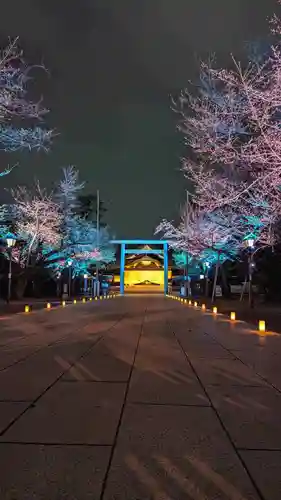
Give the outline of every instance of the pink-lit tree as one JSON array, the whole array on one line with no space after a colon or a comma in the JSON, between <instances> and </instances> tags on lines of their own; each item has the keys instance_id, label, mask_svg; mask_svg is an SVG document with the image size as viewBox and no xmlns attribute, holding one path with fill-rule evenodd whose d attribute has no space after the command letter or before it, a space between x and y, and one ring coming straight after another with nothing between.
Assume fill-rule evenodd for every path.
<instances>
[{"instance_id":1,"label":"pink-lit tree","mask_svg":"<svg viewBox=\"0 0 281 500\"><path fill-rule=\"evenodd\" d=\"M241 237L241 224L238 224L236 213L224 213L221 209L214 212L208 212L204 211L192 201L188 200L182 210L180 223L176 225L172 222L163 219L156 229L156 234L161 233L163 237L173 249L183 251L191 258L195 259L201 263L202 268L206 268L206 265L210 266L215 265L215 277L213 285L213 299L219 271L223 262L228 259L234 259L238 252L240 242L238 235Z\"/></svg>"},{"instance_id":2,"label":"pink-lit tree","mask_svg":"<svg viewBox=\"0 0 281 500\"><path fill-rule=\"evenodd\" d=\"M278 44L272 45L270 53L260 64L255 61L250 63L246 70L233 58L234 70L215 70L212 65L203 63L201 67L201 74L210 86L193 95L188 89L184 91L175 106L181 117L179 128L183 131L187 145L191 147L195 154L193 162L188 158L183 160L183 169L185 174L194 184L195 202L209 212L218 210L233 211L238 215L237 221L245 221L245 234L248 230L247 221L259 218L260 223L257 238L261 237L262 243L272 245L274 241L274 224L280 218L281 206L280 188L281 184L281 130L280 126L281 110L281 52ZM275 17L271 24L274 35L281 35L280 21Z\"/></svg>"},{"instance_id":3,"label":"pink-lit tree","mask_svg":"<svg viewBox=\"0 0 281 500\"><path fill-rule=\"evenodd\" d=\"M0 149L8 152L27 149L32 151L32 149L48 151L54 132L42 126L45 116L49 112L46 108L42 106L42 98L37 102L31 101L28 97L28 83L30 79L30 73L32 66L27 65L23 57L23 52L17 47L18 39L14 39L4 50L0 51ZM0 172L0 176L4 176L10 173L13 167L8 167Z\"/></svg>"},{"instance_id":4,"label":"pink-lit tree","mask_svg":"<svg viewBox=\"0 0 281 500\"><path fill-rule=\"evenodd\" d=\"M35 260L41 257L40 251L44 247L52 247L58 245L61 237L60 230L62 218L59 206L47 192L37 183L35 191L31 192L24 187L19 187L11 192L15 201L16 219L15 229L17 237L23 244L20 251L19 247L14 249L14 258L19 262L22 267L26 267L30 265L32 256Z\"/></svg>"},{"instance_id":5,"label":"pink-lit tree","mask_svg":"<svg viewBox=\"0 0 281 500\"><path fill-rule=\"evenodd\" d=\"M183 172L193 187L193 200L195 208L192 213L192 217L182 217L179 226L164 220L157 228L157 232L161 231L174 248L186 249L190 252L203 256L212 251L235 255L239 252L247 235L254 234L257 247L262 248L275 245L276 239L276 227L281 215L281 199L280 195L281 181L281 63L280 40L281 29L279 19L275 16L271 23L272 34L278 38L269 51L261 58L252 60L246 70L233 57L233 70L215 69L212 61L201 64L200 73L201 81L195 92L189 87L182 92L179 99L173 102L173 107L180 117L178 128L184 134L186 147L193 153L183 160Z\"/></svg>"}]
</instances>

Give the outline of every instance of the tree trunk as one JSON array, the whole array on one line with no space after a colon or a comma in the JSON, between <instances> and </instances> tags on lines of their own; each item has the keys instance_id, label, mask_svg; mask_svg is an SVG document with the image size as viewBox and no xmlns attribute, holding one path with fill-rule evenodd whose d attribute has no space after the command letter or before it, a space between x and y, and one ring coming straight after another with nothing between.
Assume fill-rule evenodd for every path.
<instances>
[{"instance_id":1,"label":"tree trunk","mask_svg":"<svg viewBox=\"0 0 281 500\"><path fill-rule=\"evenodd\" d=\"M17 279L14 292L17 299L22 299L24 295L26 289L27 283L27 277L25 276L21 276Z\"/></svg>"},{"instance_id":2,"label":"tree trunk","mask_svg":"<svg viewBox=\"0 0 281 500\"><path fill-rule=\"evenodd\" d=\"M221 270L221 276L223 284L223 288L226 295L229 296L229 292L227 279L224 267L222 264L220 268Z\"/></svg>"}]
</instances>

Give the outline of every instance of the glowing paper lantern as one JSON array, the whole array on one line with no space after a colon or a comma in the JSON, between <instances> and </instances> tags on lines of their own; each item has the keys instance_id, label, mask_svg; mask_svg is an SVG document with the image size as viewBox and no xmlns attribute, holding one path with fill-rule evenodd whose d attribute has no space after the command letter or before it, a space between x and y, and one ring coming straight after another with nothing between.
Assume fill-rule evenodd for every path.
<instances>
[{"instance_id":1,"label":"glowing paper lantern","mask_svg":"<svg viewBox=\"0 0 281 500\"><path fill-rule=\"evenodd\" d=\"M217 312L217 307L213 307L213 313L216 315L218 311Z\"/></svg>"},{"instance_id":2,"label":"glowing paper lantern","mask_svg":"<svg viewBox=\"0 0 281 500\"><path fill-rule=\"evenodd\" d=\"M237 320L236 319L236 313L235 312L231 312L230 315L230 319L233 321Z\"/></svg>"},{"instance_id":3,"label":"glowing paper lantern","mask_svg":"<svg viewBox=\"0 0 281 500\"><path fill-rule=\"evenodd\" d=\"M259 331L261 332L265 332L266 330L266 325L264 320L259 320Z\"/></svg>"}]
</instances>

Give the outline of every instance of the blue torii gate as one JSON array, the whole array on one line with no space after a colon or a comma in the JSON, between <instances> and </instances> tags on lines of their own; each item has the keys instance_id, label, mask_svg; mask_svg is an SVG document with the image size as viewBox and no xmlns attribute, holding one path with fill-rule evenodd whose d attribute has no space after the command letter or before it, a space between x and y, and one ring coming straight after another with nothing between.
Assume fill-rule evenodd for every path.
<instances>
[{"instance_id":1,"label":"blue torii gate","mask_svg":"<svg viewBox=\"0 0 281 500\"><path fill-rule=\"evenodd\" d=\"M116 244L121 245L120 266L120 294L124 296L124 283L125 261L125 255L128 254L144 254L142 253L160 254L164 255L164 293L167 294L168 292L168 245L167 241L163 240L111 240L111 244ZM126 245L160 245L164 248L158 249L144 250L139 248L135 249L126 249Z\"/></svg>"}]
</instances>

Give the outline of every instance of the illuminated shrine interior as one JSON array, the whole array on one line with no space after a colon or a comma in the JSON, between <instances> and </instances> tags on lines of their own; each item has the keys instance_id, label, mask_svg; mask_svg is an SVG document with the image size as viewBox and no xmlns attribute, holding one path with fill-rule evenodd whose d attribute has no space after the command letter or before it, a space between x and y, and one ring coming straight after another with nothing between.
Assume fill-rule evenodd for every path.
<instances>
[{"instance_id":1,"label":"illuminated shrine interior","mask_svg":"<svg viewBox=\"0 0 281 500\"><path fill-rule=\"evenodd\" d=\"M146 286L157 287L160 291L164 291L164 259L163 255L158 254L154 256L153 254L147 255L145 251L152 250L147 244L143 248L143 254L136 254L126 255L124 278L125 287L136 287L141 285ZM120 283L120 276L115 276L114 281ZM168 274L168 278L171 278L172 271L169 268Z\"/></svg>"}]
</instances>

